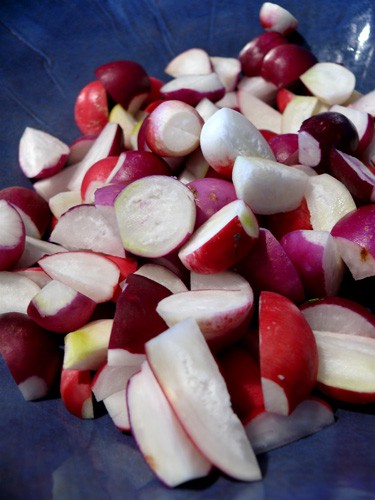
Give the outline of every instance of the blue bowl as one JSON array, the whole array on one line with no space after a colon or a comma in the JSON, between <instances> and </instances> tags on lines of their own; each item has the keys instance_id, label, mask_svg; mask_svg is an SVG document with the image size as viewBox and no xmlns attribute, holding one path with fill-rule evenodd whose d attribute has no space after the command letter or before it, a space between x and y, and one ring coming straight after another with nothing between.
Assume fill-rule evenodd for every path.
<instances>
[{"instance_id":1,"label":"blue bowl","mask_svg":"<svg viewBox=\"0 0 375 500\"><path fill-rule=\"evenodd\" d=\"M168 490L156 479L138 452L133 439L116 430L107 415L92 421L81 421L67 413L59 398L30 403L24 401L4 364L0 362L0 497L34 499L146 499L230 498L279 499L367 499L375 496L375 440L374 407L365 407L362 411L341 405L336 411L337 423L319 433L259 457L264 480L255 484L240 483L221 476L200 487ZM262 1L179 0L94 0L60 1L1 0L0 9L0 97L1 187L13 185L31 185L18 168L18 143L25 126L43 129L68 143L80 135L72 117L75 98L82 87L94 79L94 68L106 62L119 59L133 59L141 63L150 75L165 78L163 69L173 56L190 47L202 47L212 55L235 56L250 39L263 31L257 18ZM319 60L342 62L356 73L358 91L367 92L375 88L375 4L369 0L310 1L284 0L280 3L300 19L299 31Z\"/></svg>"}]
</instances>

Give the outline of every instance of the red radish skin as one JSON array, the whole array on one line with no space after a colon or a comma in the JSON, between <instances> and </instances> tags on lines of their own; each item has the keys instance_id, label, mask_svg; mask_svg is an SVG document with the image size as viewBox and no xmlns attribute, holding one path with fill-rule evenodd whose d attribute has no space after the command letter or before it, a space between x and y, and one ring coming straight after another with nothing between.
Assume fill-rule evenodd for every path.
<instances>
[{"instance_id":1,"label":"red radish skin","mask_svg":"<svg viewBox=\"0 0 375 500\"><path fill-rule=\"evenodd\" d=\"M45 397L50 394L58 377L61 366L61 359L59 345L56 338L50 333L43 329L24 314L15 312L0 314L0 352L6 364L25 400L36 400Z\"/></svg>"},{"instance_id":2,"label":"red radish skin","mask_svg":"<svg viewBox=\"0 0 375 500\"><path fill-rule=\"evenodd\" d=\"M241 63L242 72L247 76L256 76L260 75L263 61L265 56L272 48L282 44L288 43L287 38L276 32L271 31L269 32L263 33L248 42L241 50L239 56L239 60Z\"/></svg>"},{"instance_id":3,"label":"red radish skin","mask_svg":"<svg viewBox=\"0 0 375 500\"><path fill-rule=\"evenodd\" d=\"M297 164L299 158L294 155L298 154L298 134L290 133L285 134L279 134L271 138L268 142L275 156L277 162L285 164L290 165L291 159L297 159Z\"/></svg>"},{"instance_id":4,"label":"red radish skin","mask_svg":"<svg viewBox=\"0 0 375 500\"><path fill-rule=\"evenodd\" d=\"M265 406L266 410L288 416L303 400L309 396L314 387L317 380L318 364L318 350L313 332L298 307L285 297L272 292L262 292L260 296L259 313L260 357L261 377Z\"/></svg>"},{"instance_id":5,"label":"red radish skin","mask_svg":"<svg viewBox=\"0 0 375 500\"><path fill-rule=\"evenodd\" d=\"M106 182L109 176L116 165L118 161L119 157L117 156L110 156L100 160L92 165L86 173L83 178L80 191L83 202L88 203L93 203L94 201L95 191L98 187L102 187Z\"/></svg>"},{"instance_id":6,"label":"red radish skin","mask_svg":"<svg viewBox=\"0 0 375 500\"><path fill-rule=\"evenodd\" d=\"M66 409L73 415L82 419L94 419L94 408L91 387L91 374L90 370L72 370L62 369L61 373L60 390L61 398Z\"/></svg>"},{"instance_id":7,"label":"red radish skin","mask_svg":"<svg viewBox=\"0 0 375 500\"><path fill-rule=\"evenodd\" d=\"M374 122L373 118L369 113L354 109L347 106L341 105L335 105L331 106L330 111L334 112L338 112L346 116L352 122L356 129L358 134L359 141L358 146L356 150L356 154L359 154L365 150L369 146L374 135Z\"/></svg>"},{"instance_id":8,"label":"red radish skin","mask_svg":"<svg viewBox=\"0 0 375 500\"><path fill-rule=\"evenodd\" d=\"M225 96L225 87L219 77L214 71L210 73L205 75L185 75L175 78L163 86L160 90L164 100L177 100L183 102L192 106L196 106L202 99L206 98L215 103Z\"/></svg>"},{"instance_id":9,"label":"red radish skin","mask_svg":"<svg viewBox=\"0 0 375 500\"><path fill-rule=\"evenodd\" d=\"M0 271L4 271L16 264L22 255L25 247L26 235L24 224L18 212L9 202L0 199Z\"/></svg>"},{"instance_id":10,"label":"red radish skin","mask_svg":"<svg viewBox=\"0 0 375 500\"><path fill-rule=\"evenodd\" d=\"M76 124L82 134L89 135L98 135L102 130L108 121L108 117L109 113L108 108L108 101L106 92L104 87L100 81L96 80L84 86L77 96L74 108L74 115Z\"/></svg>"},{"instance_id":11,"label":"red radish skin","mask_svg":"<svg viewBox=\"0 0 375 500\"><path fill-rule=\"evenodd\" d=\"M295 96L295 94L289 90L285 88L281 87L283 88L278 89L276 97L276 103L278 110L282 113L284 112L288 104L292 101Z\"/></svg>"},{"instance_id":12,"label":"red radish skin","mask_svg":"<svg viewBox=\"0 0 375 500\"><path fill-rule=\"evenodd\" d=\"M294 230L301 230L305 229L308 230L312 229L309 209L305 198L303 198L299 206L294 210L287 212L269 215L264 217L264 224L272 233L279 241L287 233Z\"/></svg>"}]
</instances>

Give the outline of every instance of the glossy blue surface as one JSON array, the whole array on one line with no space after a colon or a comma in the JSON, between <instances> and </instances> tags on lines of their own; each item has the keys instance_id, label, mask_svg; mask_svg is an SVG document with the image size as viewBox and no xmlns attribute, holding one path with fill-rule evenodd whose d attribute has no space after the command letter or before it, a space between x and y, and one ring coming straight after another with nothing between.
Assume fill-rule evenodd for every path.
<instances>
[{"instance_id":1,"label":"glossy blue surface","mask_svg":"<svg viewBox=\"0 0 375 500\"><path fill-rule=\"evenodd\" d=\"M106 415L91 421L81 421L67 413L59 399L28 403L23 400L7 370L1 361L0 373L0 498L13 499L171 499L229 498L234 499L369 499L375 497L375 420L373 408L365 408L361 413L341 408L336 411L337 423L315 435L260 457L264 480L254 484L239 483L221 476L198 488L165 489L153 475L138 452L132 439L116 430ZM94 79L93 70L102 63L121 58L134 59L142 63L151 75L163 77L163 69L168 61L182 50L195 46L203 47L212 55L235 56L247 41L262 31L257 18L261 1L219 0L96 0L58 1L3 0L0 4L0 157L1 187L17 184L29 185L18 169L17 155L18 141L25 127L30 126L45 130L68 142L80 135L73 121L73 108L76 95L85 84ZM339 61L348 65L358 76L357 88L364 92L375 89L375 5L373 1L299 1L281 1L300 21L299 31L320 60Z\"/></svg>"}]
</instances>

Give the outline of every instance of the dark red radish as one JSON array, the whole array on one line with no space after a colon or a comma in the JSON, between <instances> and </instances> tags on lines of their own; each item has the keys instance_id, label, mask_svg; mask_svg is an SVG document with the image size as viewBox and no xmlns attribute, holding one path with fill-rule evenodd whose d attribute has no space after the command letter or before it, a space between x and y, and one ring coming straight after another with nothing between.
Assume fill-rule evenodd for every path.
<instances>
[{"instance_id":1,"label":"dark red radish","mask_svg":"<svg viewBox=\"0 0 375 500\"><path fill-rule=\"evenodd\" d=\"M204 177L188 183L187 187L193 192L196 206L196 217L195 228L199 227L215 213L229 203L237 199L233 184L229 181L217 178Z\"/></svg>"},{"instance_id":2,"label":"dark red radish","mask_svg":"<svg viewBox=\"0 0 375 500\"><path fill-rule=\"evenodd\" d=\"M202 128L200 139L200 144L204 157L212 168L224 177L231 179L233 166L237 156L257 156L269 159L275 159L272 151L267 142L257 128L245 117L240 112L227 108L222 108L211 116L205 123Z\"/></svg>"},{"instance_id":3,"label":"dark red radish","mask_svg":"<svg viewBox=\"0 0 375 500\"><path fill-rule=\"evenodd\" d=\"M94 419L94 407L91 386L91 370L82 370L62 369L61 373L60 388L60 395L66 409L73 415L82 419Z\"/></svg>"},{"instance_id":4,"label":"dark red radish","mask_svg":"<svg viewBox=\"0 0 375 500\"><path fill-rule=\"evenodd\" d=\"M284 134L279 134L271 138L268 142L275 156L277 162L282 163L287 165L291 165L292 159L297 161L293 162L298 164L298 135L295 133L286 133Z\"/></svg>"},{"instance_id":5,"label":"dark red radish","mask_svg":"<svg viewBox=\"0 0 375 500\"><path fill-rule=\"evenodd\" d=\"M296 269L279 242L267 228L260 228L258 238L250 252L237 264L236 268L239 273L246 278L258 296L263 290L275 292L283 295L298 304L303 301L305 296L302 283Z\"/></svg>"},{"instance_id":6,"label":"dark red radish","mask_svg":"<svg viewBox=\"0 0 375 500\"><path fill-rule=\"evenodd\" d=\"M120 60L107 63L100 66L95 70L95 75L102 84L114 102L119 104L125 109L132 113L137 112L146 99L150 91L150 82L148 74L140 64L134 61L128 60Z\"/></svg>"},{"instance_id":7,"label":"dark red radish","mask_svg":"<svg viewBox=\"0 0 375 500\"><path fill-rule=\"evenodd\" d=\"M282 35L274 31L266 32L259 35L247 43L241 50L239 54L239 59L242 71L246 76L257 76L261 74L261 68L265 56L272 48L282 44L287 44L288 40Z\"/></svg>"},{"instance_id":8,"label":"dark red radish","mask_svg":"<svg viewBox=\"0 0 375 500\"><path fill-rule=\"evenodd\" d=\"M267 452L306 437L317 432L334 423L335 419L334 413L332 408L326 401L314 397L310 397L300 403L291 414L287 416L269 412L263 412L254 417L245 427L246 432L256 454L266 453Z\"/></svg>"},{"instance_id":9,"label":"dark red radish","mask_svg":"<svg viewBox=\"0 0 375 500\"><path fill-rule=\"evenodd\" d=\"M9 271L2 271L0 274L0 314L11 312L16 312L26 314L28 306L33 297L40 291L40 286L38 285L28 277Z\"/></svg>"},{"instance_id":10,"label":"dark red radish","mask_svg":"<svg viewBox=\"0 0 375 500\"><path fill-rule=\"evenodd\" d=\"M23 253L25 247L26 235L24 223L16 208L7 201L0 198L0 271L4 271L10 268L17 263Z\"/></svg>"},{"instance_id":11,"label":"dark red radish","mask_svg":"<svg viewBox=\"0 0 375 500\"><path fill-rule=\"evenodd\" d=\"M111 335L109 343L108 360L108 365L129 365L127 358L129 354L144 355L144 346L147 341L167 329L167 325L156 311L157 306L160 301L173 293L164 286L144 276L135 274L131 274L127 278L122 291L117 300L116 307Z\"/></svg>"},{"instance_id":12,"label":"dark red radish","mask_svg":"<svg viewBox=\"0 0 375 500\"><path fill-rule=\"evenodd\" d=\"M206 98L213 102L219 101L225 94L225 87L219 77L214 71L208 74L198 75L185 75L175 78L164 85L160 90L163 99L168 100L178 100L183 102L192 106L196 106L202 99Z\"/></svg>"},{"instance_id":13,"label":"dark red radish","mask_svg":"<svg viewBox=\"0 0 375 500\"><path fill-rule=\"evenodd\" d=\"M261 373L261 380L264 398L265 410L283 415L289 415L305 399L311 394L316 382L319 362L317 345L311 328L298 307L287 298L277 293L263 291L260 296L259 309L260 361Z\"/></svg>"},{"instance_id":14,"label":"dark red radish","mask_svg":"<svg viewBox=\"0 0 375 500\"><path fill-rule=\"evenodd\" d=\"M178 157L187 155L196 149L199 145L199 139L203 123L202 119L198 112L190 105L177 100L169 100L161 103L148 117L145 127L145 137L148 147L155 153L161 156L165 156Z\"/></svg>"},{"instance_id":15,"label":"dark red radish","mask_svg":"<svg viewBox=\"0 0 375 500\"><path fill-rule=\"evenodd\" d=\"M310 325L313 331L330 331L330 332L364 336L375 338L375 316L371 311L357 302L350 299L339 296L333 296L331 297L325 297L319 300L308 301L300 306L301 311Z\"/></svg>"},{"instance_id":16,"label":"dark red radish","mask_svg":"<svg viewBox=\"0 0 375 500\"><path fill-rule=\"evenodd\" d=\"M126 394L131 430L141 453L151 469L161 481L169 487L174 487L195 479L207 476L212 468L210 461L205 458L197 448L184 429L169 403L164 393L147 362L143 362L140 372L131 377Z\"/></svg>"},{"instance_id":17,"label":"dark red radish","mask_svg":"<svg viewBox=\"0 0 375 500\"><path fill-rule=\"evenodd\" d=\"M369 204L357 208L343 216L332 228L331 234L335 237L340 254L342 258L348 267L354 279L358 280L375 275L375 244L373 232L375 225L375 204Z\"/></svg>"},{"instance_id":18,"label":"dark red radish","mask_svg":"<svg viewBox=\"0 0 375 500\"><path fill-rule=\"evenodd\" d=\"M375 403L375 338L357 335L323 331L314 331L319 354L319 367L317 377L317 386L325 395L337 400L357 404Z\"/></svg>"},{"instance_id":19,"label":"dark red radish","mask_svg":"<svg viewBox=\"0 0 375 500\"><path fill-rule=\"evenodd\" d=\"M77 97L74 108L74 114L75 122L82 134L89 135L98 135L102 130L108 121L109 109L107 96L105 88L99 80L94 81L89 83L82 88Z\"/></svg>"},{"instance_id":20,"label":"dark red radish","mask_svg":"<svg viewBox=\"0 0 375 500\"><path fill-rule=\"evenodd\" d=\"M279 88L289 86L296 83L301 75L307 71L312 66L317 63L317 59L311 51L303 46L289 43L276 46L267 52L262 62L261 69L261 75L264 79L273 83Z\"/></svg>"},{"instance_id":21,"label":"dark red radish","mask_svg":"<svg viewBox=\"0 0 375 500\"><path fill-rule=\"evenodd\" d=\"M72 165L81 161L88 152L98 135L83 135L74 140L70 145L70 151L67 163L68 166Z\"/></svg>"},{"instance_id":22,"label":"dark red radish","mask_svg":"<svg viewBox=\"0 0 375 500\"><path fill-rule=\"evenodd\" d=\"M247 438L243 426L230 405L230 397L225 382L201 332L195 321L190 318L174 326L147 342L146 347L147 359L156 378L185 431L204 456L214 465L229 476L242 481L252 481L261 479L261 472L253 451Z\"/></svg>"},{"instance_id":23,"label":"dark red radish","mask_svg":"<svg viewBox=\"0 0 375 500\"><path fill-rule=\"evenodd\" d=\"M195 221L196 211L193 193L183 184L175 178L163 175L153 175L136 180L123 189L117 197L114 205L122 242L125 250L139 256L156 258L170 253L183 245L193 232Z\"/></svg>"},{"instance_id":24,"label":"dark red radish","mask_svg":"<svg viewBox=\"0 0 375 500\"><path fill-rule=\"evenodd\" d=\"M202 75L212 73L212 65L210 57L206 51L200 48L191 48L182 52L173 58L167 65L164 70L166 74L173 77L177 77L187 75Z\"/></svg>"},{"instance_id":25,"label":"dark red radish","mask_svg":"<svg viewBox=\"0 0 375 500\"><path fill-rule=\"evenodd\" d=\"M261 7L259 13L259 19L262 26L266 31L271 31L279 33L283 35L289 34L293 32L297 29L298 25L298 20L288 10L277 4L269 2L264 2Z\"/></svg>"},{"instance_id":26,"label":"dark red radish","mask_svg":"<svg viewBox=\"0 0 375 500\"><path fill-rule=\"evenodd\" d=\"M61 366L61 359L59 345L56 338L50 333L43 329L24 314L16 312L0 314L0 352L9 370L25 400L35 400L43 398L50 394L58 378Z\"/></svg>"},{"instance_id":27,"label":"dark red radish","mask_svg":"<svg viewBox=\"0 0 375 500\"><path fill-rule=\"evenodd\" d=\"M46 256L39 260L38 263L43 270L52 278L62 282L98 303L104 302L111 300L118 284L120 274L118 266L109 259L102 255L94 252L84 251L69 251Z\"/></svg>"},{"instance_id":28,"label":"dark red radish","mask_svg":"<svg viewBox=\"0 0 375 500\"><path fill-rule=\"evenodd\" d=\"M60 282L55 280L51 280L39 291L32 298L27 308L27 315L34 321L45 329L51 331L61 333L67 333L83 326L88 322L94 311L97 304L91 299Z\"/></svg>"},{"instance_id":29,"label":"dark red radish","mask_svg":"<svg viewBox=\"0 0 375 500\"><path fill-rule=\"evenodd\" d=\"M198 273L207 274L215 273L227 270L245 256L250 250L254 244L258 236L259 228L257 220L251 209L241 200L236 200L229 203L215 213L197 229L179 251L179 257L183 264L190 270Z\"/></svg>"},{"instance_id":30,"label":"dark red radish","mask_svg":"<svg viewBox=\"0 0 375 500\"><path fill-rule=\"evenodd\" d=\"M63 368L75 370L90 370L97 371L106 360L109 341L113 323L113 319L98 319L85 324L83 327L69 333L65 336L64 341L65 348L64 351Z\"/></svg>"},{"instance_id":31,"label":"dark red radish","mask_svg":"<svg viewBox=\"0 0 375 500\"><path fill-rule=\"evenodd\" d=\"M166 83L162 80L158 78L153 76L149 76L150 88L150 90L146 99L143 103L141 107L141 110L143 110L147 112L149 111L149 106L153 106L153 104L159 100L161 100L161 94L160 90L162 86Z\"/></svg>"},{"instance_id":32,"label":"dark red radish","mask_svg":"<svg viewBox=\"0 0 375 500\"><path fill-rule=\"evenodd\" d=\"M108 220L95 205L81 204L66 211L57 222L50 236L49 240L62 246L68 250L85 250L112 255L119 257L125 257L125 252L120 237L118 228L108 223Z\"/></svg>"},{"instance_id":33,"label":"dark red radish","mask_svg":"<svg viewBox=\"0 0 375 500\"><path fill-rule=\"evenodd\" d=\"M88 170L83 177L80 189L81 196L83 203L93 203L95 198L95 192L97 188L101 187L106 184L108 178L113 170L117 164L119 157L117 156L109 156L94 163Z\"/></svg>"},{"instance_id":34,"label":"dark red radish","mask_svg":"<svg viewBox=\"0 0 375 500\"><path fill-rule=\"evenodd\" d=\"M300 79L308 90L321 101L329 105L346 103L355 89L356 78L354 74L342 64L331 62L318 62L309 68L304 73L300 75Z\"/></svg>"},{"instance_id":35,"label":"dark red radish","mask_svg":"<svg viewBox=\"0 0 375 500\"><path fill-rule=\"evenodd\" d=\"M31 188L28 188L20 186L10 186L0 190L0 200L4 200L12 204L17 210L20 215L25 226L26 235L36 238L42 238L46 231L50 223L51 215L48 204L38 193Z\"/></svg>"},{"instance_id":36,"label":"dark red radish","mask_svg":"<svg viewBox=\"0 0 375 500\"><path fill-rule=\"evenodd\" d=\"M327 168L329 163L329 154L333 147L349 154L357 149L359 140L357 131L352 122L343 114L330 111L326 112L320 113L309 118L303 122L298 133L299 157L300 163L312 167L317 167L322 166Z\"/></svg>"},{"instance_id":37,"label":"dark red radish","mask_svg":"<svg viewBox=\"0 0 375 500\"><path fill-rule=\"evenodd\" d=\"M288 256L294 265L301 279L305 292L306 298L319 298L334 295L338 293L343 280L345 269L344 263L340 255L334 238L328 231L310 230L296 230L288 233L281 238L280 242Z\"/></svg>"},{"instance_id":38,"label":"dark red radish","mask_svg":"<svg viewBox=\"0 0 375 500\"><path fill-rule=\"evenodd\" d=\"M69 146L57 138L43 131L30 127L26 127L21 137L19 144L19 161L20 167L25 176L32 179L43 178L52 176L63 168L67 161L70 151Z\"/></svg>"},{"instance_id":39,"label":"dark red radish","mask_svg":"<svg viewBox=\"0 0 375 500\"><path fill-rule=\"evenodd\" d=\"M352 122L356 129L358 134L359 142L356 151L357 155L358 154L366 150L370 143L374 135L374 122L373 118L369 113L357 110L348 106L340 105L336 104L330 107L330 112L336 112L340 113L344 115Z\"/></svg>"},{"instance_id":40,"label":"dark red radish","mask_svg":"<svg viewBox=\"0 0 375 500\"><path fill-rule=\"evenodd\" d=\"M309 181L309 177L303 172L272 160L257 157L243 156L238 156L234 163L232 177L236 193L238 198L244 200L257 215L266 215L284 212L288 212L297 208L300 204L304 196Z\"/></svg>"}]
</instances>

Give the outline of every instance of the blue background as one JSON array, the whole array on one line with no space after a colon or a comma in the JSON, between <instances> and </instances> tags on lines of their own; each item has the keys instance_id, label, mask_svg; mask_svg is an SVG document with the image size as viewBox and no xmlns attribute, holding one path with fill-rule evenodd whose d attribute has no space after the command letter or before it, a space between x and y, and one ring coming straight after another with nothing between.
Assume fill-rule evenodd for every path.
<instances>
[{"instance_id":1,"label":"blue background","mask_svg":"<svg viewBox=\"0 0 375 500\"><path fill-rule=\"evenodd\" d=\"M315 435L260 457L264 481L252 484L239 483L221 476L197 489L183 488L168 490L155 478L136 449L133 439L117 431L105 415L93 421L82 421L68 414L59 399L28 403L23 400L2 361L0 367L0 498L13 499L140 499L205 499L209 498L254 499L369 499L375 497L375 423L373 407L366 407L360 412L341 407L336 411L337 423ZM1 187L17 184L30 185L18 168L17 152L19 139L26 126L43 129L68 143L80 135L73 119L74 102L79 90L94 78L94 69L101 64L116 59L133 59L141 63L151 75L165 78L163 69L172 57L193 46L205 48L211 55L234 56L253 37L262 32L258 18L261 1L219 0L95 0L59 1L1 0L0 7L0 158ZM319 60L342 62L357 73L357 89L364 92L375 89L375 6L373 1L299 1L279 2L300 20L299 30Z\"/></svg>"}]
</instances>

